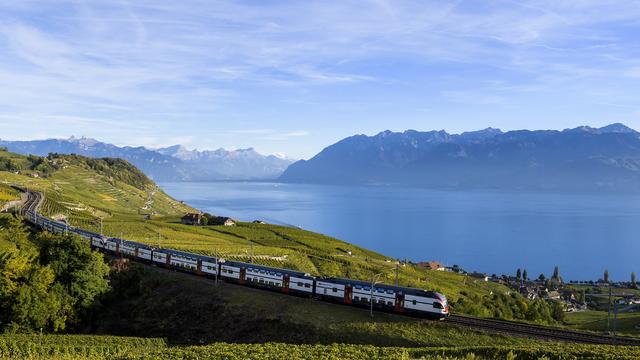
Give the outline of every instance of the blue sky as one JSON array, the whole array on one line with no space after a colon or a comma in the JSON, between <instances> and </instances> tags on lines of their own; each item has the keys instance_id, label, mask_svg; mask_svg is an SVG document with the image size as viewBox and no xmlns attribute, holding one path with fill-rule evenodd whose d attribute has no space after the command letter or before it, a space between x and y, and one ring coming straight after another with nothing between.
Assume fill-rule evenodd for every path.
<instances>
[{"instance_id":1,"label":"blue sky","mask_svg":"<svg viewBox=\"0 0 640 360\"><path fill-rule=\"evenodd\" d=\"M0 137L4 139L28 139L85 135L120 145L162 146L180 143L194 149L254 147L264 153L282 152L297 158L307 158L335 141L357 133L374 134L387 128L395 131L444 129L453 133L492 126L507 129L567 128L582 125L599 126L618 121L640 129L640 2L634 1L379 1L163 1L155 0L33 1L0 1Z\"/></svg>"}]
</instances>

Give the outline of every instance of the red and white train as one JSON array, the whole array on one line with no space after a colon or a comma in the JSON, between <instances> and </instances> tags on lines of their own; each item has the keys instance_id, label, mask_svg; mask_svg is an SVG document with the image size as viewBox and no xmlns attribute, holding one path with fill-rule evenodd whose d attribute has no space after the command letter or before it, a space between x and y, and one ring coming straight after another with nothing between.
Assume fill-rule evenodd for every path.
<instances>
[{"instance_id":1,"label":"red and white train","mask_svg":"<svg viewBox=\"0 0 640 360\"><path fill-rule=\"evenodd\" d=\"M99 250L127 257L137 261L145 262L202 276L210 277L233 283L295 295L301 295L353 306L371 307L372 303L375 310L384 311L416 316L443 318L449 316L449 307L445 296L437 292L405 287L377 284L373 285L368 282L350 279L316 277L302 272L247 263L169 249L155 248L145 244L118 238L105 237L93 232L70 226L62 222L54 221L29 210L24 213L28 220L45 230L59 234L67 232L74 233L90 241L92 247Z\"/></svg>"}]
</instances>

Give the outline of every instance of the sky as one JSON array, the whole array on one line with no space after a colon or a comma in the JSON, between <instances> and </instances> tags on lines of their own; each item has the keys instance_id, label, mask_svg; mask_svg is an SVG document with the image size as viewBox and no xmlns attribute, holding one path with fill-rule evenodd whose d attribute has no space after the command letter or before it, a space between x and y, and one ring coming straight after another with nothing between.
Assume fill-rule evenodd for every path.
<instances>
[{"instance_id":1,"label":"sky","mask_svg":"<svg viewBox=\"0 0 640 360\"><path fill-rule=\"evenodd\" d=\"M253 147L264 153L283 153L295 158L308 158L339 139L356 134L372 135L384 130L445 130L454 133L491 127L504 129L562 129L582 125L601 126L618 121L640 130L640 2L599 0L525 1L410 1L394 0L348 1L228 1L92 0L58 1L0 0L0 138L8 140L87 136L118 145L157 147L178 144L200 149Z\"/></svg>"}]
</instances>

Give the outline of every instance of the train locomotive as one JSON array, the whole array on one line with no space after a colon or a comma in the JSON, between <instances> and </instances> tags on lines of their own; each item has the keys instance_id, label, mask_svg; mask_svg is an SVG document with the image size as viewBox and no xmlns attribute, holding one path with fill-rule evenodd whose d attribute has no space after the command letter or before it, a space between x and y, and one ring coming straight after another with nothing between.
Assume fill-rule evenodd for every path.
<instances>
[{"instance_id":1,"label":"train locomotive","mask_svg":"<svg viewBox=\"0 0 640 360\"><path fill-rule=\"evenodd\" d=\"M449 315L449 308L446 297L441 293L412 288L378 284L373 285L369 282L350 279L317 277L306 273L287 269L276 268L169 249L157 248L141 243L113 237L108 237L47 218L32 210L23 212L29 221L44 230L59 234L74 233L90 242L92 248L132 259L138 261L237 284L294 295L311 297L322 300L354 306L371 307L378 311L394 312L411 316L438 318L442 319Z\"/></svg>"}]
</instances>

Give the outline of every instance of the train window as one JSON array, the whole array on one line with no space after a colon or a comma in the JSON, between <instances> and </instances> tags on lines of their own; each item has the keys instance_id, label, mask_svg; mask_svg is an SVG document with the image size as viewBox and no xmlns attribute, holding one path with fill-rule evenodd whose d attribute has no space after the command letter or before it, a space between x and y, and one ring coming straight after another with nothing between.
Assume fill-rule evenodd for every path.
<instances>
[{"instance_id":1,"label":"train window","mask_svg":"<svg viewBox=\"0 0 640 360\"><path fill-rule=\"evenodd\" d=\"M358 301L361 299L357 296L355 296L354 299L354 301Z\"/></svg>"},{"instance_id":2,"label":"train window","mask_svg":"<svg viewBox=\"0 0 640 360\"><path fill-rule=\"evenodd\" d=\"M333 292L337 292L337 288L335 286L332 290Z\"/></svg>"},{"instance_id":3,"label":"train window","mask_svg":"<svg viewBox=\"0 0 640 360\"><path fill-rule=\"evenodd\" d=\"M303 283L301 282L297 282L297 286L300 287L304 286L303 285Z\"/></svg>"},{"instance_id":4,"label":"train window","mask_svg":"<svg viewBox=\"0 0 640 360\"><path fill-rule=\"evenodd\" d=\"M307 283L304 285L306 288L310 288L311 286L311 285Z\"/></svg>"},{"instance_id":5,"label":"train window","mask_svg":"<svg viewBox=\"0 0 640 360\"><path fill-rule=\"evenodd\" d=\"M393 306L393 304L390 300L387 304L390 306Z\"/></svg>"},{"instance_id":6,"label":"train window","mask_svg":"<svg viewBox=\"0 0 640 360\"><path fill-rule=\"evenodd\" d=\"M416 305L417 303L416 299L415 301L414 299L412 302L413 305Z\"/></svg>"},{"instance_id":7,"label":"train window","mask_svg":"<svg viewBox=\"0 0 640 360\"><path fill-rule=\"evenodd\" d=\"M442 309L442 305L440 303L436 302L434 302L433 305L434 308L437 309Z\"/></svg>"}]
</instances>

